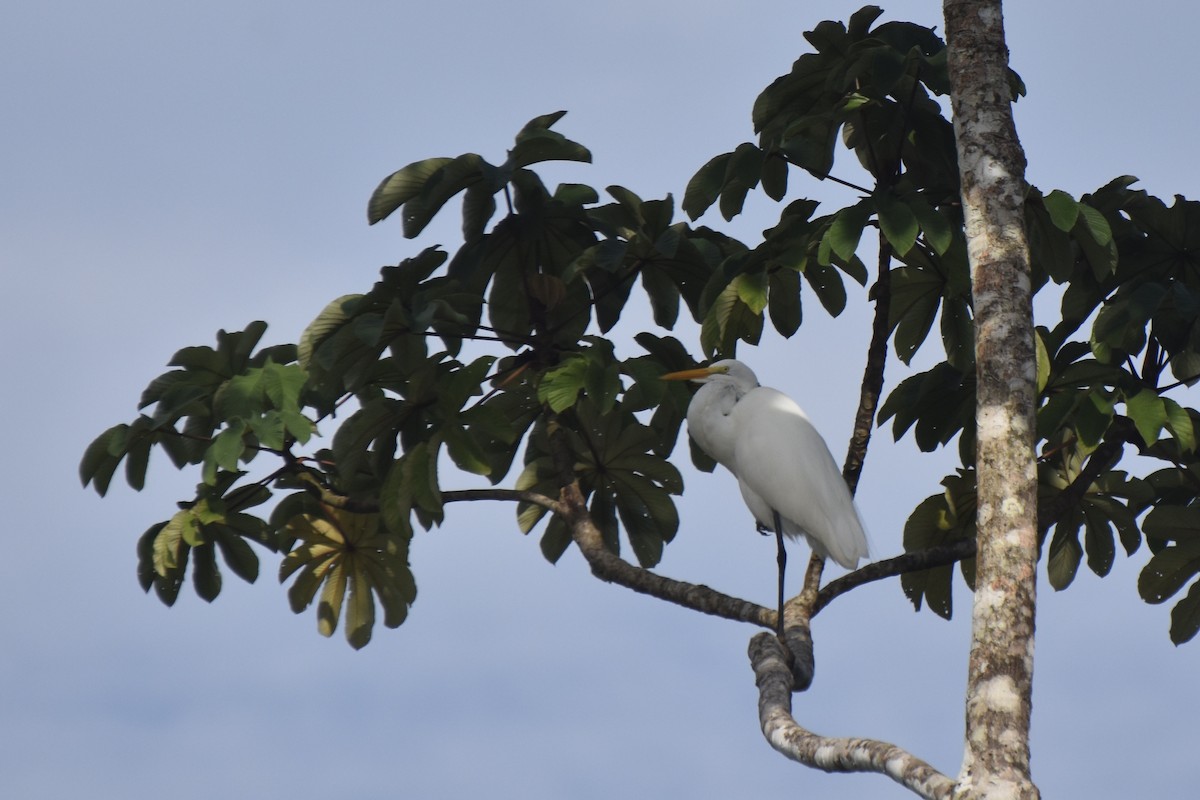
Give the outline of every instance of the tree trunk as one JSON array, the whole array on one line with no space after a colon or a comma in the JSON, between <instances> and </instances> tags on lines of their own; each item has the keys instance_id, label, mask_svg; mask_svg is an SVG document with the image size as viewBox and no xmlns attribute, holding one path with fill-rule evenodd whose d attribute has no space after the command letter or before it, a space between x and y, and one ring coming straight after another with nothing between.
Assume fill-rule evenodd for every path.
<instances>
[{"instance_id":1,"label":"tree trunk","mask_svg":"<svg viewBox=\"0 0 1200 800\"><path fill-rule=\"evenodd\" d=\"M963 798L1036 798L1040 795L1029 774L1029 744L1037 549L1035 430L1036 370L1027 238L1024 227L1025 161L1013 123L1001 0L944 0L954 122L962 183L961 190L972 275L976 338L978 527L977 571L966 705L966 748L956 796Z\"/></svg>"}]
</instances>

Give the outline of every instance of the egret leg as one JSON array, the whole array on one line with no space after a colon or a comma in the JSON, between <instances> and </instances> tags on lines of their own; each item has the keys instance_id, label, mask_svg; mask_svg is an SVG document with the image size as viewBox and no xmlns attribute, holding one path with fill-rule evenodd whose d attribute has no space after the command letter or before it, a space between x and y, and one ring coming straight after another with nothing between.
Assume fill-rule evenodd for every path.
<instances>
[{"instance_id":1,"label":"egret leg","mask_svg":"<svg viewBox=\"0 0 1200 800\"><path fill-rule=\"evenodd\" d=\"M781 518L779 512L773 510L773 517L774 529L777 542L778 584L778 602L777 635L782 642L784 633L785 576L787 557L784 541Z\"/></svg>"}]
</instances>

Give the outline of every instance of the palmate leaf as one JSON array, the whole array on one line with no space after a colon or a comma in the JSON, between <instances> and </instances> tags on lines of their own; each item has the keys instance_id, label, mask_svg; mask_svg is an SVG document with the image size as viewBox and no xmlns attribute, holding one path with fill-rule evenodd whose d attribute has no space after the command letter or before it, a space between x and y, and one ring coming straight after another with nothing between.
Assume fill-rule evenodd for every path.
<instances>
[{"instance_id":1,"label":"palmate leaf","mask_svg":"<svg viewBox=\"0 0 1200 800\"><path fill-rule=\"evenodd\" d=\"M153 526L144 533L138 544L138 581L146 592L152 588L166 605L173 605L183 585L187 569L191 564L193 587L202 599L210 603L219 595L223 582L216 554L220 552L225 563L237 576L252 584L258 577L258 558L246 537L271 546L263 520L240 511L263 501L262 492L270 493L265 487L245 486L226 493L240 474L221 473L216 486L198 485L198 500L176 513L170 520Z\"/></svg>"},{"instance_id":2,"label":"palmate leaf","mask_svg":"<svg viewBox=\"0 0 1200 800\"><path fill-rule=\"evenodd\" d=\"M352 647L358 650L370 642L375 619L375 599L384 606L384 625L395 628L403 622L416 593L415 583L407 563L408 540L382 528L379 514L357 514L322 505L320 514L303 513L287 521L286 528L299 544L285 558L280 567L280 582L298 572L288 594L293 611L300 614L320 594L317 610L318 632L330 637L343 619L346 638Z\"/></svg>"},{"instance_id":3,"label":"palmate leaf","mask_svg":"<svg viewBox=\"0 0 1200 800\"><path fill-rule=\"evenodd\" d=\"M942 545L974 535L974 496L962 493L962 480L948 479L946 493L929 497L920 503L906 521L903 534L905 551L912 552ZM932 611L945 619L950 619L953 611L952 594L953 566L948 565L907 573L901 576L901 586L905 594L914 605L915 610L920 610L923 603Z\"/></svg>"},{"instance_id":4,"label":"palmate leaf","mask_svg":"<svg viewBox=\"0 0 1200 800\"><path fill-rule=\"evenodd\" d=\"M707 357L718 355L732 356L739 339L753 345L758 343L763 329L763 318L761 313L756 313L742 299L742 284L755 282L745 275L738 275L720 292L711 306L702 324L700 342Z\"/></svg>"}]
</instances>

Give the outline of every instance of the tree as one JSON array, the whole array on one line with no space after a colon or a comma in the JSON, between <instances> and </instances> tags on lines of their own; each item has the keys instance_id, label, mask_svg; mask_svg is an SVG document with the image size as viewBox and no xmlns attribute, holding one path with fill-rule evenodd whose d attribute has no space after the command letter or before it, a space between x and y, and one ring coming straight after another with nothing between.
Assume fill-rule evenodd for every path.
<instances>
[{"instance_id":1,"label":"tree","mask_svg":"<svg viewBox=\"0 0 1200 800\"><path fill-rule=\"evenodd\" d=\"M591 187L567 183L550 192L530 167L545 161L588 161L588 150L553 130L562 114L538 117L520 132L506 162L496 166L473 154L414 162L385 180L371 199L372 222L400 211L405 234L414 237L453 197L463 196L464 245L453 255L432 248L388 269L370 292L335 299L293 346L256 349L265 324L218 335L217 348L186 347L142 396L143 415L100 436L83 457L82 478L103 494L122 461L131 486L143 486L149 453L157 444L181 467L201 467L197 496L139 540L140 580L170 604L189 571L198 594L211 601L222 588L216 550L233 573L253 581L259 570L257 546L282 553L281 578L295 577L288 594L297 612L317 601L318 628L328 636L341 623L354 646L367 644L378 606L388 627L401 624L416 593L406 556L414 516L424 528L443 520L448 502L514 501L525 531L542 524L542 550L554 561L574 543L600 577L690 608L772 628L772 610L648 571L679 527L672 498L683 485L667 458L677 441L686 392L657 382L657 375L694 362L680 341L649 331L637 335L645 354L620 358L605 334L616 327L638 277L659 327L671 329L683 304L701 327L701 348L707 358L758 340L767 317L784 336L798 330L803 285L833 314L845 307L843 274L865 283L869 273L858 254L863 230L877 227L876 323L846 476L856 484L883 386L882 368L889 341L907 362L939 319L946 361L895 386L878 413L929 450L958 438L963 469L916 509L906 526L906 554L819 589L820 564L810 568L809 588L789 605L789 647L765 654L798 657L798 686L807 684L808 618L864 580L900 574L910 598L948 616L952 563L973 552L975 506L973 307L954 136L936 100L951 88L945 48L932 30L904 23L875 24L878 12L866 8L845 24L824 22L807 36L815 49L760 96L753 116L760 140L710 160L689 183L681 207L693 220L714 203L731 219L754 187L781 201L795 175L831 179L839 132L873 180L855 205L816 217L816 203L794 199L760 243L750 246L711 229L675 222L672 199L646 201L617 186L604 205ZM1120 180L1081 200L1031 190L1024 200L1036 290L1052 282L1067 286L1061 321L1037 336L1040 533L1053 529L1048 564L1057 587L1070 583L1085 551L1093 571L1106 573L1115 553L1114 527L1130 552L1144 539L1157 554L1141 580L1146 598L1164 601L1197 575L1186 532L1195 528L1194 412L1167 397L1160 378L1168 367L1179 382L1195 376L1194 293L1186 201L1169 208ZM443 453L460 469L503 482L523 442L523 470L505 489L442 490ZM1141 479L1113 470L1128 445L1166 467ZM1194 586L1172 616L1177 641L1195 635ZM899 776L932 794L947 784L917 765ZM332 428L339 412L347 413L326 450L309 446L315 427ZM639 566L619 558L622 530ZM250 472L261 453L277 460L264 472ZM250 511L280 494L269 518ZM498 195L507 213L495 222ZM1073 338L1090 321L1087 341Z\"/></svg>"}]
</instances>

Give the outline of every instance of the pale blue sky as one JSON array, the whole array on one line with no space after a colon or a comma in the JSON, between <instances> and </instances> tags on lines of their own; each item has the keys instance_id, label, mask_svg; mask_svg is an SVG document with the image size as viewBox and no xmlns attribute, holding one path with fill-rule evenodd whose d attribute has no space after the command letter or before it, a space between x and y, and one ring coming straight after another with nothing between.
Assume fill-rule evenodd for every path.
<instances>
[{"instance_id":1,"label":"pale blue sky","mask_svg":"<svg viewBox=\"0 0 1200 800\"><path fill-rule=\"evenodd\" d=\"M647 198L676 193L708 158L752 137L748 112L755 95L807 48L800 34L825 18L845 19L859 4L612 2L87 3L45 1L0 11L4 173L0 194L2 397L11 448L0 469L8 515L0 573L4 642L0 657L0 796L28 798L387 797L907 797L882 776L830 776L784 761L757 732L754 688L744 649L752 629L665 606L591 579L575 552L551 568L505 506L454 508L444 528L417 537L412 554L420 592L407 624L354 653L340 637L321 639L312 615L292 616L269 560L254 587L232 580L211 607L187 591L173 610L142 594L134 578L135 538L186 496L198 476L159 468L141 495L116 482L106 501L80 490L75 470L83 447L106 426L133 418L138 393L177 349L264 317L273 341L290 341L330 298L370 287L379 267L456 236L453 208L414 244L393 223L367 227L364 204L381 177L415 159L473 151L497 159L529 117L568 108L557 128L593 149L595 164L555 168L547 179L625 185ZM1162 0L1138 3L1013 4L1007 15L1013 63L1031 89L1016 110L1034 184L1079 193L1131 173L1153 194L1200 196L1192 51L1199 12ZM1168 609L1142 605L1134 586L1142 552L1101 581L1085 571L1065 594L1045 589L1039 611L1034 731L1035 775L1047 797L1187 796L1193 793L1199 643L1173 648L1167 639ZM843 597L816 621L817 683L796 701L798 718L819 732L893 739L952 775L959 767L969 597L960 590L953 624L911 610L894 582ZM688 473L682 530L661 571L769 603L775 566L771 541L753 536L732 478ZM866 333L862 308L829 322L813 304L797 339L742 353L766 382L787 390L809 409L840 457L850 425ZM903 519L951 464L922 458L878 435L859 498L878 556L897 553ZM775 221L776 207L758 197L736 225L705 221L748 237ZM937 3L887 5L888 17L942 26ZM797 193L840 203L848 193L794 177Z\"/></svg>"}]
</instances>

